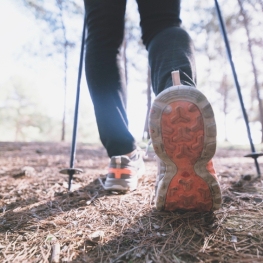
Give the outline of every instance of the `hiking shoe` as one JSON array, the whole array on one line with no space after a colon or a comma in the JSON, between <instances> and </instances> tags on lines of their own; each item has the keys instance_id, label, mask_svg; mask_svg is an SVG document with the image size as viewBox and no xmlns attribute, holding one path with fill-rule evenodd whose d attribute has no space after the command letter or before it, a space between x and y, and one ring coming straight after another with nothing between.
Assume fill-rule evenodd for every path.
<instances>
[{"instance_id":1,"label":"hiking shoe","mask_svg":"<svg viewBox=\"0 0 263 263\"><path fill-rule=\"evenodd\" d=\"M219 209L221 205L221 192L218 180L211 160L215 153L216 147L216 125L212 108L210 104L204 95L194 87L180 85L178 86L173 86L161 92L155 99L152 106L149 121L149 129L153 147L157 156L158 170L156 185L156 208L160 210L173 211L178 210L195 211L204 212Z\"/></svg>"},{"instance_id":2,"label":"hiking shoe","mask_svg":"<svg viewBox=\"0 0 263 263\"><path fill-rule=\"evenodd\" d=\"M139 150L135 150L131 157L126 156L128 155L115 156L111 157L108 173L104 185L104 190L123 191L131 191L136 189L138 184L138 180L144 175L145 169L144 160L143 162L142 152Z\"/></svg>"}]
</instances>

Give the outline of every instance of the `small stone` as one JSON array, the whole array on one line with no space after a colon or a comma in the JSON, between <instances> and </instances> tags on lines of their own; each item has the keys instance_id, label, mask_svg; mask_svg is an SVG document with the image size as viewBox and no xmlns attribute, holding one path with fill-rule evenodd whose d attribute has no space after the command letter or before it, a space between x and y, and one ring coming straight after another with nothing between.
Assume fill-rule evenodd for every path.
<instances>
[{"instance_id":1,"label":"small stone","mask_svg":"<svg viewBox=\"0 0 263 263\"><path fill-rule=\"evenodd\" d=\"M24 175L31 177L29 176L34 176L36 173L35 169L32 167L28 166L24 166L21 170L26 174Z\"/></svg>"},{"instance_id":2,"label":"small stone","mask_svg":"<svg viewBox=\"0 0 263 263\"><path fill-rule=\"evenodd\" d=\"M232 237L231 235L231 241L229 242L233 243L237 243L237 237L233 235Z\"/></svg>"},{"instance_id":3,"label":"small stone","mask_svg":"<svg viewBox=\"0 0 263 263\"><path fill-rule=\"evenodd\" d=\"M25 176L34 176L36 173L35 169L33 167L27 166L25 166L20 169L18 169L14 171L12 171L12 176L15 178L17 178Z\"/></svg>"},{"instance_id":4,"label":"small stone","mask_svg":"<svg viewBox=\"0 0 263 263\"><path fill-rule=\"evenodd\" d=\"M96 231L94 232L88 236L89 240L95 243L99 243L98 242L103 240L104 234L104 232L102 231Z\"/></svg>"}]
</instances>

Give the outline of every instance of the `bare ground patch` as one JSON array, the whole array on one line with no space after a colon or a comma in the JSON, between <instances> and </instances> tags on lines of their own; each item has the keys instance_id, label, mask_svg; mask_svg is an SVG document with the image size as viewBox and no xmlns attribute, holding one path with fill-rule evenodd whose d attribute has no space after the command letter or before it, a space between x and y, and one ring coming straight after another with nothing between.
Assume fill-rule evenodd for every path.
<instances>
[{"instance_id":1,"label":"bare ground patch","mask_svg":"<svg viewBox=\"0 0 263 263\"><path fill-rule=\"evenodd\" d=\"M72 193L67 194L67 175L60 174L58 170L69 167L70 145L61 143L0 143L0 172L1 186L0 197L0 262L50 262L55 247L60 249L59 257L61 262L144 262L148 263L159 262L263 262L263 180L250 180L250 175L255 173L253 160L241 157L248 152L237 150L218 150L214 160L223 191L223 204L221 209L212 214L184 213L165 213L156 211L154 207L154 189L156 169L153 152L146 161L147 173L136 191L125 194L114 194L104 191L97 178L105 174L109 162L103 147L79 143L77 150L76 167L84 170L83 174L76 176ZM240 180L242 174L246 180Z\"/></svg>"}]
</instances>

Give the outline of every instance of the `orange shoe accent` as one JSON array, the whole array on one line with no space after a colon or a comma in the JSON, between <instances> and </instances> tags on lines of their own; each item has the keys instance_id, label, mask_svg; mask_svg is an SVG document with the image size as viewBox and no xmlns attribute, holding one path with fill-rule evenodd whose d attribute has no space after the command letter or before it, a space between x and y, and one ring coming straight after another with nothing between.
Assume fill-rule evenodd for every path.
<instances>
[{"instance_id":1,"label":"orange shoe accent","mask_svg":"<svg viewBox=\"0 0 263 263\"><path fill-rule=\"evenodd\" d=\"M110 175L110 173L114 174L115 178L117 179L121 179L121 175L124 174L131 175L132 173L133 172L129 169L125 168L109 168L108 174L109 173Z\"/></svg>"},{"instance_id":2,"label":"orange shoe accent","mask_svg":"<svg viewBox=\"0 0 263 263\"><path fill-rule=\"evenodd\" d=\"M169 211L180 210L211 211L213 204L213 200L208 183L196 173L194 167L195 164L202 154L204 142L204 125L201 112L196 105L191 102L185 101L174 101L167 106L170 110L163 111L161 119L161 126L162 140L164 145L164 149L167 155L177 167L177 171L170 183L166 195L164 209ZM212 170L212 162L207 163L207 170ZM214 169L212 174L215 174Z\"/></svg>"},{"instance_id":3,"label":"orange shoe accent","mask_svg":"<svg viewBox=\"0 0 263 263\"><path fill-rule=\"evenodd\" d=\"M207 163L206 167L207 171L216 178L217 178L216 172L213 165L213 161L211 160Z\"/></svg>"}]
</instances>

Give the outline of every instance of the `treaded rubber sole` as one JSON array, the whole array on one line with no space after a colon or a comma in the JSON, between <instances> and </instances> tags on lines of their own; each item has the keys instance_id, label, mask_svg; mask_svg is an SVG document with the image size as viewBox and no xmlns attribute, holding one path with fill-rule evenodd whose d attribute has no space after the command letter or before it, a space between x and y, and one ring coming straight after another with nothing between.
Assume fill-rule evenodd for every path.
<instances>
[{"instance_id":1,"label":"treaded rubber sole","mask_svg":"<svg viewBox=\"0 0 263 263\"><path fill-rule=\"evenodd\" d=\"M104 189L110 191L132 191L136 189L137 188L137 184L138 182L137 178L129 179L121 179L107 178L106 182L104 184Z\"/></svg>"},{"instance_id":2,"label":"treaded rubber sole","mask_svg":"<svg viewBox=\"0 0 263 263\"><path fill-rule=\"evenodd\" d=\"M125 179L107 178L103 185L103 187L105 190L112 191L133 191L137 189L138 183L138 182L142 177L145 173L145 165L143 164L138 171L136 175L132 176L130 177L132 178Z\"/></svg>"},{"instance_id":3,"label":"treaded rubber sole","mask_svg":"<svg viewBox=\"0 0 263 263\"><path fill-rule=\"evenodd\" d=\"M216 147L216 125L212 108L210 104L204 95L194 87L184 86L173 86L160 93L156 98L152 106L149 121L149 128L153 146L156 154L165 164L165 172L163 178L159 181L156 193L156 208L160 210L173 211L178 210L197 211L202 212L215 210L220 208L221 204L221 190L216 176L207 170L207 163L211 160L215 153Z\"/></svg>"}]
</instances>

